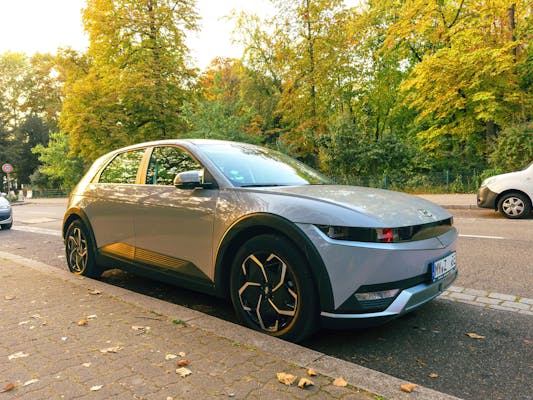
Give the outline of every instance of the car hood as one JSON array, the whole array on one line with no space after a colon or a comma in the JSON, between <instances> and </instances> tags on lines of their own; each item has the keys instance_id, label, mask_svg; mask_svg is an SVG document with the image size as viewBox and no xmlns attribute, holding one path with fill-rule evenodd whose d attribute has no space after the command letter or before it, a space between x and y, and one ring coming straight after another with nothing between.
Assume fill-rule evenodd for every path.
<instances>
[{"instance_id":1,"label":"car hood","mask_svg":"<svg viewBox=\"0 0 533 400\"><path fill-rule=\"evenodd\" d=\"M334 185L309 185L305 186L276 187L261 188L262 192L298 197L336 205L364 215L380 222L385 227L396 227L423 224L450 218L451 214L439 206L422 198L394 191L363 187Z\"/></svg>"}]
</instances>

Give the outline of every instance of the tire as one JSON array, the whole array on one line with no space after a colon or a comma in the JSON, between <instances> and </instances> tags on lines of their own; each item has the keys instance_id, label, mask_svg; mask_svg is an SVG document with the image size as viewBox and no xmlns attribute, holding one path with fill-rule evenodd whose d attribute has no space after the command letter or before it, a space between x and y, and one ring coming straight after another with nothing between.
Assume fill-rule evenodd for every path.
<instances>
[{"instance_id":1,"label":"tire","mask_svg":"<svg viewBox=\"0 0 533 400\"><path fill-rule=\"evenodd\" d=\"M524 218L528 216L531 211L531 203L528 197L521 193L517 192L509 192L504 195L498 202L498 209L501 214L505 217L511 219L515 219Z\"/></svg>"},{"instance_id":2,"label":"tire","mask_svg":"<svg viewBox=\"0 0 533 400\"><path fill-rule=\"evenodd\" d=\"M3 230L7 230L11 229L12 225L12 223L7 223L9 224L4 224L0 225L1 229Z\"/></svg>"},{"instance_id":3,"label":"tire","mask_svg":"<svg viewBox=\"0 0 533 400\"><path fill-rule=\"evenodd\" d=\"M96 265L95 258L95 250L85 225L79 220L74 220L69 226L67 230L65 242L67 264L70 271L77 275L81 275L93 278L98 278L101 274L102 270Z\"/></svg>"},{"instance_id":4,"label":"tire","mask_svg":"<svg viewBox=\"0 0 533 400\"><path fill-rule=\"evenodd\" d=\"M318 325L318 307L316 290L310 272L302 255L287 239L273 235L261 235L252 238L246 242L237 253L231 266L230 289L232 302L237 315L246 326L273 336L294 342L298 342L310 336L316 329Z\"/></svg>"}]
</instances>

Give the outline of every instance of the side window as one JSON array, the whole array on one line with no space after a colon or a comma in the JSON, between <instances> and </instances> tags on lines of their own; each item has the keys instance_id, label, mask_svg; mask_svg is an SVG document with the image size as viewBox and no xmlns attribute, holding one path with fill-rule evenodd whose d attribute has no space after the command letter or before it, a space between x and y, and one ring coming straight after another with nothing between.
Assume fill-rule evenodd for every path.
<instances>
[{"instance_id":1,"label":"side window","mask_svg":"<svg viewBox=\"0 0 533 400\"><path fill-rule=\"evenodd\" d=\"M108 164L101 174L99 182L104 183L134 184L136 180L136 177L139 166L145 151L144 149L141 149L119 154Z\"/></svg>"},{"instance_id":2,"label":"side window","mask_svg":"<svg viewBox=\"0 0 533 400\"><path fill-rule=\"evenodd\" d=\"M146 184L165 185L173 185L174 179L177 174L181 172L202 169L202 166L187 153L179 148L170 146L163 147L157 147L153 150L147 172L146 180Z\"/></svg>"}]
</instances>

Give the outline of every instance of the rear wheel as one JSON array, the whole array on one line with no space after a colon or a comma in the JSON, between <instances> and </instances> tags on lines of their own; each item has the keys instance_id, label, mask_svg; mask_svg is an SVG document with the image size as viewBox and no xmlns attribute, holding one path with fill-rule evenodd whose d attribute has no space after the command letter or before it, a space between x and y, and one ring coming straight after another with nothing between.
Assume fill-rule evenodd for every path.
<instances>
[{"instance_id":1,"label":"rear wheel","mask_svg":"<svg viewBox=\"0 0 533 400\"><path fill-rule=\"evenodd\" d=\"M303 340L314 332L317 326L318 315L317 296L311 275L304 258L297 249L284 238L273 235L261 235L248 240L237 253L231 268L231 278L230 287L232 301L237 314L241 321L250 328L284 339L297 342Z\"/></svg>"},{"instance_id":2,"label":"rear wheel","mask_svg":"<svg viewBox=\"0 0 533 400\"><path fill-rule=\"evenodd\" d=\"M75 274L96 278L100 276L102 271L95 263L95 250L89 237L87 229L80 220L75 220L68 226L66 237L66 253L67 263L70 271Z\"/></svg>"},{"instance_id":3,"label":"rear wheel","mask_svg":"<svg viewBox=\"0 0 533 400\"><path fill-rule=\"evenodd\" d=\"M531 205L530 201L526 196L521 193L515 192L511 192L506 194L499 200L498 205L498 209L502 215L508 218L513 219L523 218L529 215L531 211Z\"/></svg>"}]
</instances>

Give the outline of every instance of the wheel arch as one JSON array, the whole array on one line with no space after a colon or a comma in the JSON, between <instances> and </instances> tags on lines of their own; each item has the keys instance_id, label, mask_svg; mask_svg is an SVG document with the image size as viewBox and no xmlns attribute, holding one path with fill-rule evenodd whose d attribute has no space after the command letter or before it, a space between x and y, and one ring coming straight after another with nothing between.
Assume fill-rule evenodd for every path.
<instances>
[{"instance_id":1,"label":"wheel arch","mask_svg":"<svg viewBox=\"0 0 533 400\"><path fill-rule=\"evenodd\" d=\"M334 303L329 276L322 259L317 250L308 237L295 225L286 219L276 215L264 213L256 213L245 217L233 225L225 235L218 249L215 265L215 283L218 295L229 299L229 278L232 259L240 245L250 238L263 234L274 234L282 236L289 241L302 253L306 260L319 296L320 305L322 310L332 309Z\"/></svg>"}]
</instances>

